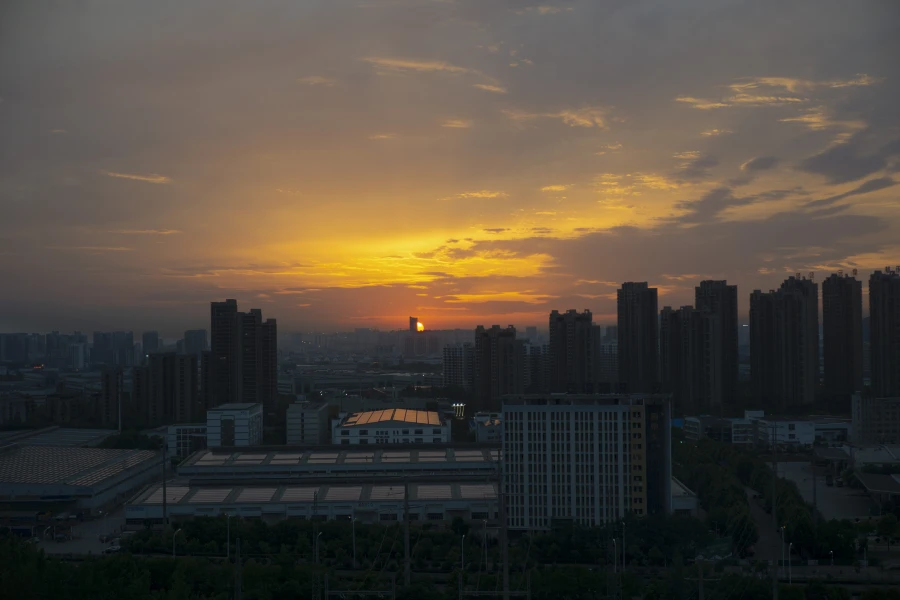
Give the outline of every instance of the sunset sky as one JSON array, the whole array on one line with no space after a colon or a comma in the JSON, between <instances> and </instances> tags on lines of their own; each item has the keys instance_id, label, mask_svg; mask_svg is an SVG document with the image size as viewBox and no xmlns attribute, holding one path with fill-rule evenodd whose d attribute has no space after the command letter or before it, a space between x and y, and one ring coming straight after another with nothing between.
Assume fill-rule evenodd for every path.
<instances>
[{"instance_id":1,"label":"sunset sky","mask_svg":"<svg viewBox=\"0 0 900 600\"><path fill-rule=\"evenodd\" d=\"M647 281L660 289L660 306L692 303L694 286L703 278L737 282L744 321L751 289L774 289L787 274L857 269L865 278L872 269L900 263L900 5L890 0L695 0L530 2L501 0L81 1L6 0L0 4L0 331L156 329L168 334L208 325L209 301L230 297L278 318L281 330L338 330L358 327L403 328L413 314L429 328L473 327L478 324L545 325L550 309L590 308L599 323L615 321L615 290L624 280Z\"/></svg>"}]
</instances>

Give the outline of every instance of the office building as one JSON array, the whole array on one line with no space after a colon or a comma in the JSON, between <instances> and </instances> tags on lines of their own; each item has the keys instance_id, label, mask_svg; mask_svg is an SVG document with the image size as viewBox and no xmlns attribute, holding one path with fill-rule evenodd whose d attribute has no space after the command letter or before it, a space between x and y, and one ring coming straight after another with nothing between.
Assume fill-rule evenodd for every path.
<instances>
[{"instance_id":1,"label":"office building","mask_svg":"<svg viewBox=\"0 0 900 600\"><path fill-rule=\"evenodd\" d=\"M450 442L450 425L438 412L407 409L386 409L352 413L336 421L332 429L332 443L343 445L424 444L445 444Z\"/></svg>"},{"instance_id":2,"label":"office building","mask_svg":"<svg viewBox=\"0 0 900 600\"><path fill-rule=\"evenodd\" d=\"M671 513L671 443L669 397L661 395L568 395L509 396L503 399L503 478L508 500L509 528L521 530L547 530L560 522L590 527L622 519L628 514L639 516Z\"/></svg>"},{"instance_id":3,"label":"office building","mask_svg":"<svg viewBox=\"0 0 900 600\"><path fill-rule=\"evenodd\" d=\"M595 391L603 393L613 392L617 389L618 377L618 346L615 337L611 338L601 335L602 327L594 325L592 342L594 346L593 355L594 363Z\"/></svg>"},{"instance_id":4,"label":"office building","mask_svg":"<svg viewBox=\"0 0 900 600\"><path fill-rule=\"evenodd\" d=\"M633 393L647 393L655 391L658 387L658 296L656 288L650 288L646 282L626 282L617 291L617 313L618 321L617 330L619 383L620 389Z\"/></svg>"},{"instance_id":5,"label":"office building","mask_svg":"<svg viewBox=\"0 0 900 600\"><path fill-rule=\"evenodd\" d=\"M882 398L860 394L854 394L852 401L852 432L851 437L854 444L861 446L886 445L895 445L900 444L900 397Z\"/></svg>"},{"instance_id":6,"label":"office building","mask_svg":"<svg viewBox=\"0 0 900 600\"><path fill-rule=\"evenodd\" d=\"M143 333L141 345L143 354L146 355L159 351L161 348L159 333L155 331L148 331Z\"/></svg>"},{"instance_id":7,"label":"office building","mask_svg":"<svg viewBox=\"0 0 900 600\"><path fill-rule=\"evenodd\" d=\"M211 352L209 366L209 376L210 388L206 397L207 409L222 404L233 404L241 401L241 371L240 354L241 344L237 300L229 299L222 302L211 302Z\"/></svg>"},{"instance_id":8,"label":"office building","mask_svg":"<svg viewBox=\"0 0 900 600\"><path fill-rule=\"evenodd\" d=\"M777 413L789 407L808 406L814 404L819 371L818 286L810 279L792 276L783 282L779 290L766 293L755 290L750 297L751 376L755 399L761 406L768 406Z\"/></svg>"},{"instance_id":9,"label":"office building","mask_svg":"<svg viewBox=\"0 0 900 600\"><path fill-rule=\"evenodd\" d=\"M508 394L522 393L524 388L524 376L525 350L524 343L516 339L516 329L511 325L504 329L495 324L489 330L482 326L477 327L475 333L475 367L474 380L475 404L474 411L499 411L501 397Z\"/></svg>"},{"instance_id":10,"label":"office building","mask_svg":"<svg viewBox=\"0 0 900 600\"><path fill-rule=\"evenodd\" d=\"M474 385L475 346L469 343L444 346L443 352L443 384L444 388L453 387L472 392Z\"/></svg>"},{"instance_id":11,"label":"office building","mask_svg":"<svg viewBox=\"0 0 900 600\"><path fill-rule=\"evenodd\" d=\"M261 404L237 403L220 405L207 411L207 439L209 448L248 446L258 446L262 443L263 421L263 410Z\"/></svg>"},{"instance_id":12,"label":"office building","mask_svg":"<svg viewBox=\"0 0 900 600\"><path fill-rule=\"evenodd\" d=\"M99 420L104 427L120 427L121 409L121 400L124 384L124 373L122 368L118 367L106 367L101 374L101 392L99 398Z\"/></svg>"},{"instance_id":13,"label":"office building","mask_svg":"<svg viewBox=\"0 0 900 600\"><path fill-rule=\"evenodd\" d=\"M184 332L184 353L198 355L208 350L208 341L207 330L203 329L197 330L188 330Z\"/></svg>"},{"instance_id":14,"label":"office building","mask_svg":"<svg viewBox=\"0 0 900 600\"><path fill-rule=\"evenodd\" d=\"M889 266L884 272L876 271L869 277L871 385L873 395L877 397L891 397L900 396L900 266L892 270Z\"/></svg>"},{"instance_id":15,"label":"office building","mask_svg":"<svg viewBox=\"0 0 900 600\"><path fill-rule=\"evenodd\" d=\"M831 275L823 281L822 289L824 366L825 394L847 401L847 407L852 394L862 390L863 381L862 294L862 283L854 277L840 273Z\"/></svg>"},{"instance_id":16,"label":"office building","mask_svg":"<svg viewBox=\"0 0 900 600\"><path fill-rule=\"evenodd\" d=\"M166 429L166 436L167 442L166 446L167 458L177 457L183 459L198 451L203 450L207 448L207 427L206 423L187 423L183 424L169 425Z\"/></svg>"},{"instance_id":17,"label":"office building","mask_svg":"<svg viewBox=\"0 0 900 600\"><path fill-rule=\"evenodd\" d=\"M414 333L418 332L418 318L416 317L409 317L409 331Z\"/></svg>"},{"instance_id":18,"label":"office building","mask_svg":"<svg viewBox=\"0 0 900 600\"><path fill-rule=\"evenodd\" d=\"M551 312L549 319L549 347L550 391L556 393L590 393L594 391L595 376L592 315L589 310L579 313L573 308L562 314L555 310Z\"/></svg>"},{"instance_id":19,"label":"office building","mask_svg":"<svg viewBox=\"0 0 900 600\"><path fill-rule=\"evenodd\" d=\"M737 392L738 368L738 302L736 285L728 285L726 281L704 280L695 289L695 309L703 315L704 338L702 352L699 365L705 385L705 392L702 402L710 407L720 407L733 401Z\"/></svg>"},{"instance_id":20,"label":"office building","mask_svg":"<svg viewBox=\"0 0 900 600\"><path fill-rule=\"evenodd\" d=\"M288 445L323 445L330 442L330 428L328 404L324 402L301 401L293 403L287 407L286 422L286 441Z\"/></svg>"}]
</instances>

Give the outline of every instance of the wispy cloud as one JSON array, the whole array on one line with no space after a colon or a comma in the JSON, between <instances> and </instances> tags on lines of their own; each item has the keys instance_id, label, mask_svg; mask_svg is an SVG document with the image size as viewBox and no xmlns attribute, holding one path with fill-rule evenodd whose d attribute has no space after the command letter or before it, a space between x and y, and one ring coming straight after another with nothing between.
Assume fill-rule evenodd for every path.
<instances>
[{"instance_id":1,"label":"wispy cloud","mask_svg":"<svg viewBox=\"0 0 900 600\"><path fill-rule=\"evenodd\" d=\"M564 191L572 186L572 184L556 184L554 185L549 185L541 187L541 191L547 192L551 192Z\"/></svg>"},{"instance_id":2,"label":"wispy cloud","mask_svg":"<svg viewBox=\"0 0 900 600\"><path fill-rule=\"evenodd\" d=\"M506 88L498 85L484 84L478 83L480 84L473 84L473 87L486 91L499 94L506 94L507 92Z\"/></svg>"},{"instance_id":3,"label":"wispy cloud","mask_svg":"<svg viewBox=\"0 0 900 600\"><path fill-rule=\"evenodd\" d=\"M336 79L328 77L316 75L312 75L297 79L297 82L309 86L316 86L331 87L338 83Z\"/></svg>"},{"instance_id":4,"label":"wispy cloud","mask_svg":"<svg viewBox=\"0 0 900 600\"><path fill-rule=\"evenodd\" d=\"M864 74L858 74L855 78L844 80L830 80L816 81L796 78L782 77L772 77L750 78L732 84L728 87L736 92L742 92L763 87L781 88L791 93L800 93L820 88L830 88L834 89L852 87L871 86L882 82L884 78L877 78Z\"/></svg>"},{"instance_id":5,"label":"wispy cloud","mask_svg":"<svg viewBox=\"0 0 900 600\"><path fill-rule=\"evenodd\" d=\"M508 196L507 192L491 190L479 190L477 191L471 191L458 194L453 197L460 198L503 198Z\"/></svg>"},{"instance_id":6,"label":"wispy cloud","mask_svg":"<svg viewBox=\"0 0 900 600\"><path fill-rule=\"evenodd\" d=\"M731 134L734 132L726 129L712 129L701 132L702 136L712 137L717 136Z\"/></svg>"},{"instance_id":7,"label":"wispy cloud","mask_svg":"<svg viewBox=\"0 0 900 600\"><path fill-rule=\"evenodd\" d=\"M695 150L690 151L683 151L673 154L673 158L681 160L692 160L697 158L700 156L700 152Z\"/></svg>"},{"instance_id":8,"label":"wispy cloud","mask_svg":"<svg viewBox=\"0 0 900 600\"><path fill-rule=\"evenodd\" d=\"M463 119L448 119L443 122L441 126L447 128L468 128L472 127L472 121Z\"/></svg>"},{"instance_id":9,"label":"wispy cloud","mask_svg":"<svg viewBox=\"0 0 900 600\"><path fill-rule=\"evenodd\" d=\"M384 140L396 138L396 134L390 133L386 133L384 134L374 134L369 136L368 139L373 140Z\"/></svg>"},{"instance_id":10,"label":"wispy cloud","mask_svg":"<svg viewBox=\"0 0 900 600\"><path fill-rule=\"evenodd\" d=\"M125 179L149 183L156 184L168 184L172 182L170 178L166 176L155 174L146 175L111 172L107 171L103 173L109 177Z\"/></svg>"},{"instance_id":11,"label":"wispy cloud","mask_svg":"<svg viewBox=\"0 0 900 600\"><path fill-rule=\"evenodd\" d=\"M536 113L514 110L504 110L503 112L511 119L518 122L522 122L545 118L556 119L560 120L565 124L574 127L596 127L602 129L606 129L606 117L607 109L600 107L584 107L579 109L566 109L558 112Z\"/></svg>"},{"instance_id":12,"label":"wispy cloud","mask_svg":"<svg viewBox=\"0 0 900 600\"><path fill-rule=\"evenodd\" d=\"M112 252L126 252L133 251L134 248L117 246L47 246L48 249L68 251L79 251L95 253Z\"/></svg>"},{"instance_id":13,"label":"wispy cloud","mask_svg":"<svg viewBox=\"0 0 900 600\"><path fill-rule=\"evenodd\" d=\"M548 5L540 5L525 8L523 11L519 11L519 14L530 13L541 15L559 14L565 12L570 12L574 9L570 7L563 7Z\"/></svg>"},{"instance_id":14,"label":"wispy cloud","mask_svg":"<svg viewBox=\"0 0 900 600\"><path fill-rule=\"evenodd\" d=\"M374 66L379 73L385 73L400 74L418 72L441 72L458 74L469 73L470 69L453 65L443 61L435 61L389 58L387 57L367 57L362 60Z\"/></svg>"},{"instance_id":15,"label":"wispy cloud","mask_svg":"<svg viewBox=\"0 0 900 600\"><path fill-rule=\"evenodd\" d=\"M735 95L721 98L717 100L684 96L675 97L676 102L688 104L697 109L702 110L709 110L732 107L741 107L776 106L788 104L808 102L806 98L792 97L793 96L756 95L744 93L740 93Z\"/></svg>"},{"instance_id":16,"label":"wispy cloud","mask_svg":"<svg viewBox=\"0 0 900 600\"><path fill-rule=\"evenodd\" d=\"M166 229L119 229L117 230L109 230L108 233L127 235L159 235L164 236L182 234L182 230Z\"/></svg>"},{"instance_id":17,"label":"wispy cloud","mask_svg":"<svg viewBox=\"0 0 900 600\"><path fill-rule=\"evenodd\" d=\"M858 120L843 120L834 118L825 107L820 106L810 109L803 114L795 117L780 118L780 122L794 123L798 123L812 130L823 130L831 128L836 128L845 129L849 131L856 131L864 129L867 126L865 122Z\"/></svg>"}]
</instances>

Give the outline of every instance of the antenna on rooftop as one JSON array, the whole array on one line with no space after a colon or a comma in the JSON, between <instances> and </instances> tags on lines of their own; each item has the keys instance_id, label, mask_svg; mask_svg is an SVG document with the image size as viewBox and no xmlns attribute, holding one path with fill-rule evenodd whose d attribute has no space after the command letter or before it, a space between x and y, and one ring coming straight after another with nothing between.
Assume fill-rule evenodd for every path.
<instances>
[{"instance_id":1,"label":"antenna on rooftop","mask_svg":"<svg viewBox=\"0 0 900 600\"><path fill-rule=\"evenodd\" d=\"M838 270L837 273L838 277L843 277L843 270Z\"/></svg>"},{"instance_id":2,"label":"antenna on rooftop","mask_svg":"<svg viewBox=\"0 0 900 600\"><path fill-rule=\"evenodd\" d=\"M855 277L856 277L858 272L856 268L855 267L852 271L852 275Z\"/></svg>"},{"instance_id":3,"label":"antenna on rooftop","mask_svg":"<svg viewBox=\"0 0 900 600\"><path fill-rule=\"evenodd\" d=\"M815 275L815 273L811 271L808 273L808 277L810 281L814 281Z\"/></svg>"}]
</instances>

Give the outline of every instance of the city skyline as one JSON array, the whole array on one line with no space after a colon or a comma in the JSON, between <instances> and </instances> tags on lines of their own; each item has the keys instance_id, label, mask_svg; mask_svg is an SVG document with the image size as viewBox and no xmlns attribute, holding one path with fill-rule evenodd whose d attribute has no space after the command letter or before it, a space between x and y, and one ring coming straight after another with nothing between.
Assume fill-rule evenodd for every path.
<instances>
[{"instance_id":1,"label":"city skyline","mask_svg":"<svg viewBox=\"0 0 900 600\"><path fill-rule=\"evenodd\" d=\"M164 335L204 326L210 299L231 298L278 316L282 330L398 329L414 314L430 329L544 323L551 309L590 309L596 323L615 324L616 289L624 281L645 281L659 290L659 306L689 305L701 279L726 280L738 287L739 319L746 324L751 290L775 290L787 275L815 271L820 282L832 272L857 268L864 282L873 270L900 264L896 175L900 166L896 10L890 3L785 2L767 6L694 0L676 7L600 2L317 2L253 8L234 2L82 3L52 6L13 0L0 10L0 276L10 291L0 296L0 331L158 331Z\"/></svg>"}]
</instances>

